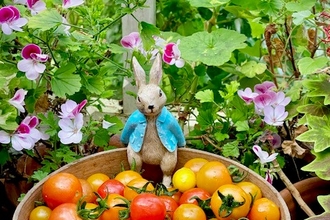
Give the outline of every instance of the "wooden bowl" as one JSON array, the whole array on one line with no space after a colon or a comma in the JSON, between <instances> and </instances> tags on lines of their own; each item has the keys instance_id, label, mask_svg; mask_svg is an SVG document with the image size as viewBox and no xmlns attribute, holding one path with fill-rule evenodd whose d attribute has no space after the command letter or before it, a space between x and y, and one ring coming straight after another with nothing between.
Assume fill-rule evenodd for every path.
<instances>
[{"instance_id":1,"label":"wooden bowl","mask_svg":"<svg viewBox=\"0 0 330 220\"><path fill-rule=\"evenodd\" d=\"M120 172L121 167L120 165L122 162L127 170L129 167L127 160L126 148L121 148L119 149L111 150L102 152L85 157L66 165L55 171L47 177L38 183L31 189L27 193L24 198L19 204L16 209L12 220L28 220L30 213L34 207L36 201L42 201L42 196L41 192L43 184L50 176L60 172L66 172L71 173L80 178L86 178L92 174L99 172L107 174L111 177ZM286 204L278 191L260 176L246 167L234 161L215 154L193 149L183 148L179 148L178 153L178 158L177 169L182 167L188 160L197 157L205 158L210 161L220 161L227 166L234 165L247 174L246 179L245 180L253 182L262 190L263 196L270 199L275 202L278 207L280 207L281 216L281 220L290 220L290 214L286 205ZM159 171L151 171L149 166L148 173L159 173Z\"/></svg>"}]
</instances>

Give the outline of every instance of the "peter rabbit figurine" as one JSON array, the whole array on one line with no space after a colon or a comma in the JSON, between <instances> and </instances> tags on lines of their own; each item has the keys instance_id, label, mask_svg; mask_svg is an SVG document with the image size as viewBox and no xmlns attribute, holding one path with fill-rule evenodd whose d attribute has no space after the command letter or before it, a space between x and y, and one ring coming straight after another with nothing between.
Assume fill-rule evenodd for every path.
<instances>
[{"instance_id":1,"label":"peter rabbit figurine","mask_svg":"<svg viewBox=\"0 0 330 220\"><path fill-rule=\"evenodd\" d=\"M171 185L171 178L177 162L177 147L183 147L186 143L182 130L174 116L169 112L165 106L166 100L166 95L159 86L162 76L162 63L160 55L158 54L151 68L149 76L149 83L146 83L146 77L145 72L134 56L132 60L133 70L138 89L136 101L137 110L132 113L128 119L121 134L121 140L124 144L128 144L127 150L128 161L130 165L135 160L137 170L140 171L143 162L147 164L159 165L163 173L163 184L168 187Z\"/></svg>"}]
</instances>

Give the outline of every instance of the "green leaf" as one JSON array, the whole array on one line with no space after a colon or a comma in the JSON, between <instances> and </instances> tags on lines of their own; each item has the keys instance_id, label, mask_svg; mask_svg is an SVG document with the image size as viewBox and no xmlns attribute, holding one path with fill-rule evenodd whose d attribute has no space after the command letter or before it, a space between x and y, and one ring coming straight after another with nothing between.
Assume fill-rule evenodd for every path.
<instances>
[{"instance_id":1,"label":"green leaf","mask_svg":"<svg viewBox=\"0 0 330 220\"><path fill-rule=\"evenodd\" d=\"M330 175L321 175L325 173L325 172L329 172L330 168L330 150L329 148L321 152L317 152L313 151L311 152L315 155L315 159L311 162L305 166L304 166L300 169L307 172L314 172L321 178L326 180L330 180Z\"/></svg>"},{"instance_id":2,"label":"green leaf","mask_svg":"<svg viewBox=\"0 0 330 220\"><path fill-rule=\"evenodd\" d=\"M7 149L6 148L2 148L1 150L0 148L0 166L3 166L4 165L9 161L10 157L10 156Z\"/></svg>"},{"instance_id":3,"label":"green leaf","mask_svg":"<svg viewBox=\"0 0 330 220\"><path fill-rule=\"evenodd\" d=\"M317 199L319 203L325 211L326 212L330 212L330 195L319 195L317 198Z\"/></svg>"},{"instance_id":4,"label":"green leaf","mask_svg":"<svg viewBox=\"0 0 330 220\"><path fill-rule=\"evenodd\" d=\"M306 115L307 123L309 127L309 130L303 133L296 138L297 140L305 142L314 142L314 149L316 153L321 152L330 147L330 122L329 118L325 116L321 117L314 116L310 115Z\"/></svg>"},{"instance_id":5,"label":"green leaf","mask_svg":"<svg viewBox=\"0 0 330 220\"><path fill-rule=\"evenodd\" d=\"M229 135L228 134L224 134L220 132L216 132L214 135L215 139L219 142L223 141L224 140L229 138Z\"/></svg>"},{"instance_id":6,"label":"green leaf","mask_svg":"<svg viewBox=\"0 0 330 220\"><path fill-rule=\"evenodd\" d=\"M261 1L258 5L258 8L265 14L269 16L278 16L278 15L280 11L283 7L284 5L282 0L269 0L265 1Z\"/></svg>"},{"instance_id":7,"label":"green leaf","mask_svg":"<svg viewBox=\"0 0 330 220\"><path fill-rule=\"evenodd\" d=\"M40 181L49 175L49 173L47 172L45 172L41 170L36 170L31 176L31 178L35 180Z\"/></svg>"},{"instance_id":8,"label":"green leaf","mask_svg":"<svg viewBox=\"0 0 330 220\"><path fill-rule=\"evenodd\" d=\"M307 220L326 220L330 219L330 212L325 212L319 215L317 215L304 219Z\"/></svg>"},{"instance_id":9,"label":"green leaf","mask_svg":"<svg viewBox=\"0 0 330 220\"><path fill-rule=\"evenodd\" d=\"M210 128L213 124L215 119L214 114L214 112L210 109L205 110L201 109L199 112L198 117L197 115L196 120L201 127L200 129L203 130Z\"/></svg>"},{"instance_id":10,"label":"green leaf","mask_svg":"<svg viewBox=\"0 0 330 220\"><path fill-rule=\"evenodd\" d=\"M158 28L153 25L142 21L141 23L140 21L140 29L141 37L143 44L145 50L150 50L153 45L154 45L155 41L153 37L154 36L159 36L160 32Z\"/></svg>"},{"instance_id":11,"label":"green leaf","mask_svg":"<svg viewBox=\"0 0 330 220\"><path fill-rule=\"evenodd\" d=\"M56 119L54 113L50 111L48 111L47 114L40 113L38 114L38 118L41 119L41 125L43 125L47 126L47 131L46 129L45 133L51 135L49 136L53 136L57 135L58 123L58 119L56 115Z\"/></svg>"},{"instance_id":12,"label":"green leaf","mask_svg":"<svg viewBox=\"0 0 330 220\"><path fill-rule=\"evenodd\" d=\"M289 11L295 12L296 11L304 11L309 10L314 6L316 2L313 0L298 0L300 1L295 1L287 2L285 8Z\"/></svg>"},{"instance_id":13,"label":"green leaf","mask_svg":"<svg viewBox=\"0 0 330 220\"><path fill-rule=\"evenodd\" d=\"M181 39L181 43L179 45L179 49L181 50L182 56L184 59L196 62L202 62L207 65L214 66L219 66L230 60L232 52L237 49L241 49L246 47L246 44L244 42L247 37L235 31L226 29L218 29L210 33L206 32L199 32L187 37Z\"/></svg>"},{"instance_id":14,"label":"green leaf","mask_svg":"<svg viewBox=\"0 0 330 220\"><path fill-rule=\"evenodd\" d=\"M314 59L309 57L305 57L298 61L298 67L301 73L301 74L306 75L311 74L320 69L326 66L328 60L326 57L322 56Z\"/></svg>"},{"instance_id":15,"label":"green leaf","mask_svg":"<svg viewBox=\"0 0 330 220\"><path fill-rule=\"evenodd\" d=\"M264 72L267 68L266 64L262 63L258 63L254 61L249 61L245 63L240 67L241 74L242 73L246 76L250 78L252 78L256 76L257 75L264 73Z\"/></svg>"},{"instance_id":16,"label":"green leaf","mask_svg":"<svg viewBox=\"0 0 330 220\"><path fill-rule=\"evenodd\" d=\"M299 25L303 23L307 18L311 17L312 13L308 10L309 11L305 10L307 11L300 11L292 14L293 22L295 25Z\"/></svg>"},{"instance_id":17,"label":"green leaf","mask_svg":"<svg viewBox=\"0 0 330 220\"><path fill-rule=\"evenodd\" d=\"M62 17L59 12L55 9L51 9L49 10L45 10L41 12L34 16L30 17L28 24L29 28L36 29L40 29L41 31L45 31L51 29L56 26L60 25L62 22Z\"/></svg>"},{"instance_id":18,"label":"green leaf","mask_svg":"<svg viewBox=\"0 0 330 220\"><path fill-rule=\"evenodd\" d=\"M324 105L326 105L330 104L330 85L329 78L325 77L327 78L325 78L318 80L309 80L303 81L303 86L307 88L310 91L307 93L307 97L325 97L324 100Z\"/></svg>"},{"instance_id":19,"label":"green leaf","mask_svg":"<svg viewBox=\"0 0 330 220\"><path fill-rule=\"evenodd\" d=\"M201 103L208 102L214 102L214 95L212 90L208 89L206 90L197 92L195 95L195 98L199 100L200 100Z\"/></svg>"},{"instance_id":20,"label":"green leaf","mask_svg":"<svg viewBox=\"0 0 330 220\"><path fill-rule=\"evenodd\" d=\"M294 81L291 85L289 89L286 93L286 96L291 98L291 102L297 101L300 97L302 89L302 82L300 81Z\"/></svg>"},{"instance_id":21,"label":"green leaf","mask_svg":"<svg viewBox=\"0 0 330 220\"><path fill-rule=\"evenodd\" d=\"M108 146L110 138L110 137L107 130L105 129L98 129L100 130L96 131L94 138L94 143L96 146L105 147L103 146Z\"/></svg>"},{"instance_id":22,"label":"green leaf","mask_svg":"<svg viewBox=\"0 0 330 220\"><path fill-rule=\"evenodd\" d=\"M104 81L102 77L96 76L84 76L83 74L82 78L83 84L88 91L93 94L99 95L103 92L105 91L104 85Z\"/></svg>"},{"instance_id":23,"label":"green leaf","mask_svg":"<svg viewBox=\"0 0 330 220\"><path fill-rule=\"evenodd\" d=\"M81 80L80 76L78 75L73 74L73 73L76 69L74 64L70 63L67 64L67 65L60 68L55 72L53 78L52 76L51 84L53 91L57 96L62 97L66 97L66 94L71 95L72 95L80 90L81 86L80 80Z\"/></svg>"},{"instance_id":24,"label":"green leaf","mask_svg":"<svg viewBox=\"0 0 330 220\"><path fill-rule=\"evenodd\" d=\"M238 131L247 131L249 130L249 126L248 121L244 120L246 121L237 121L235 124L237 132Z\"/></svg>"},{"instance_id":25,"label":"green leaf","mask_svg":"<svg viewBox=\"0 0 330 220\"><path fill-rule=\"evenodd\" d=\"M233 141L233 142L228 143L223 146L222 149L222 155L225 157L233 157L238 158L239 154L240 155L238 146L238 142L237 141Z\"/></svg>"},{"instance_id":26,"label":"green leaf","mask_svg":"<svg viewBox=\"0 0 330 220\"><path fill-rule=\"evenodd\" d=\"M188 0L191 6L196 7L201 7L212 8L220 6L229 2L231 0Z\"/></svg>"},{"instance_id":27,"label":"green leaf","mask_svg":"<svg viewBox=\"0 0 330 220\"><path fill-rule=\"evenodd\" d=\"M121 119L116 116L105 115L104 120L105 120L109 122L115 124L107 129L108 133L115 134L117 134L123 129L124 125L124 124Z\"/></svg>"}]
</instances>

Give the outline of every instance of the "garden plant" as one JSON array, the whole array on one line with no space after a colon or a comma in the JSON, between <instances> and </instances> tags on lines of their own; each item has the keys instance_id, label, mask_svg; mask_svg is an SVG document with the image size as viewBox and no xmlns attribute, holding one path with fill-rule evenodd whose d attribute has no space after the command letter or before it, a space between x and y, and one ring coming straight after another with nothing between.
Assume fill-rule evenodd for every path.
<instances>
[{"instance_id":1,"label":"garden plant","mask_svg":"<svg viewBox=\"0 0 330 220\"><path fill-rule=\"evenodd\" d=\"M0 166L0 174L5 182L26 181L35 183L63 165L101 150L110 150L115 147L108 144L111 136L120 134L124 123L122 114L104 114L100 117L94 118L88 109L94 108L103 113L105 99L121 99L123 77L132 78L131 62L133 55L147 72L158 53L162 55L163 66L162 89L167 97L166 107L178 115L179 124L185 129L187 146L221 155L237 161L258 173L272 184L282 179L286 184L291 184L282 171L290 167L298 166L292 181L315 175L330 181L329 167L330 149L330 113L329 108L330 80L328 67L330 51L330 4L324 0L313 1L309 0L284 1L280 0L227 0L217 1L195 0L156 0L156 25L138 19L138 30L122 37L120 20L125 16L134 16L135 11L146 6L144 0L54 0L6 0L0 2ZM319 196L319 201L325 212L317 216L307 209L310 219L325 218L330 215L329 196ZM29 173L21 171L18 161L23 158L30 158L37 167ZM307 155L312 155L314 159L300 166L296 163Z\"/></svg>"}]
</instances>

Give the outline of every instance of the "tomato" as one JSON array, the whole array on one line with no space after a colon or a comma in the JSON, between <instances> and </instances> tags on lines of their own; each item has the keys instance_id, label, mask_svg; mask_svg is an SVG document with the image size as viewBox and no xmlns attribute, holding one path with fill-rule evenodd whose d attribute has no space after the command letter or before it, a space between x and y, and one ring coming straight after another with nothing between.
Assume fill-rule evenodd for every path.
<instances>
[{"instance_id":1,"label":"tomato","mask_svg":"<svg viewBox=\"0 0 330 220\"><path fill-rule=\"evenodd\" d=\"M119 181L125 185L126 185L132 180L136 178L142 178L141 174L135 171L131 170L127 170L123 171L117 174L114 179L118 180Z\"/></svg>"},{"instance_id":2,"label":"tomato","mask_svg":"<svg viewBox=\"0 0 330 220\"><path fill-rule=\"evenodd\" d=\"M152 192L154 189L154 185L153 187L152 183L147 180L143 178L137 178L132 180L125 186L124 191L124 197L130 201L132 201L138 194L142 192L142 189L147 183L146 192ZM129 187L137 188L136 189L141 192L139 192Z\"/></svg>"},{"instance_id":3,"label":"tomato","mask_svg":"<svg viewBox=\"0 0 330 220\"><path fill-rule=\"evenodd\" d=\"M171 192L175 190L177 190L177 192L173 193L173 195L171 197L179 204L180 197L182 196L182 192L178 191L177 189L173 187L171 187L167 189L169 190L167 191Z\"/></svg>"},{"instance_id":4,"label":"tomato","mask_svg":"<svg viewBox=\"0 0 330 220\"><path fill-rule=\"evenodd\" d=\"M261 198L262 197L262 193L260 188L258 186L251 182L247 181L243 181L236 184L236 185L241 187L246 193L252 197L252 203L256 200Z\"/></svg>"},{"instance_id":5,"label":"tomato","mask_svg":"<svg viewBox=\"0 0 330 220\"><path fill-rule=\"evenodd\" d=\"M91 186L94 192L97 192L98 189L106 180L111 179L106 174L102 173L95 173L91 175L87 178L87 181Z\"/></svg>"},{"instance_id":6,"label":"tomato","mask_svg":"<svg viewBox=\"0 0 330 220\"><path fill-rule=\"evenodd\" d=\"M261 198L256 200L255 200L248 215L248 218L251 220L261 220L265 219L270 220L280 220L280 211L279 209L274 202L266 198Z\"/></svg>"},{"instance_id":7,"label":"tomato","mask_svg":"<svg viewBox=\"0 0 330 220\"><path fill-rule=\"evenodd\" d=\"M143 193L138 195L137 195L132 201L130 205L130 216L131 220L164 220L166 216L166 207L163 201L157 196L153 194L147 193Z\"/></svg>"},{"instance_id":8,"label":"tomato","mask_svg":"<svg viewBox=\"0 0 330 220\"><path fill-rule=\"evenodd\" d=\"M119 211L122 210L126 209L125 207L115 206L121 204L125 204L124 197L121 195L115 193L113 194L109 194L107 198L106 203L108 205L109 209L104 211L101 215L99 219L100 220L120 220L119 215Z\"/></svg>"},{"instance_id":9,"label":"tomato","mask_svg":"<svg viewBox=\"0 0 330 220\"><path fill-rule=\"evenodd\" d=\"M184 167L182 167L175 172L172 177L172 183L175 188L176 188L181 192L183 192L187 190L195 187L196 183L196 177L194 172L188 168Z\"/></svg>"},{"instance_id":10,"label":"tomato","mask_svg":"<svg viewBox=\"0 0 330 220\"><path fill-rule=\"evenodd\" d=\"M167 216L171 219L173 219L173 215L175 210L177 209L178 205L178 204L172 197L163 195L158 197L164 202L166 209Z\"/></svg>"},{"instance_id":11,"label":"tomato","mask_svg":"<svg viewBox=\"0 0 330 220\"><path fill-rule=\"evenodd\" d=\"M206 159L202 158L193 158L189 160L184 164L184 167L186 167L192 170L195 174L199 171L202 166L208 162L210 162Z\"/></svg>"},{"instance_id":12,"label":"tomato","mask_svg":"<svg viewBox=\"0 0 330 220\"><path fill-rule=\"evenodd\" d=\"M205 200L211 198L211 194L205 190L201 188L193 188L184 192L181 196L180 201L179 199L179 204L193 204L198 205L198 203L196 199L192 197L197 197L201 199L201 200Z\"/></svg>"},{"instance_id":13,"label":"tomato","mask_svg":"<svg viewBox=\"0 0 330 220\"><path fill-rule=\"evenodd\" d=\"M99 187L97 191L101 198L105 198L108 195L114 193L122 195L124 195L124 191L125 185L120 182L120 181L114 179L110 179L108 180L107 180Z\"/></svg>"},{"instance_id":14,"label":"tomato","mask_svg":"<svg viewBox=\"0 0 330 220\"><path fill-rule=\"evenodd\" d=\"M227 220L238 219L244 217L248 214L250 208L251 198L248 194L246 194L244 190L238 186L233 184L226 184L219 187L213 194L211 198L211 208L214 214L218 219L223 220Z\"/></svg>"},{"instance_id":15,"label":"tomato","mask_svg":"<svg viewBox=\"0 0 330 220\"><path fill-rule=\"evenodd\" d=\"M49 208L53 209L59 205L63 203L77 203L82 196L82 187L79 179L72 174L68 173L57 173L45 181L42 188L42 195L43 199Z\"/></svg>"},{"instance_id":16,"label":"tomato","mask_svg":"<svg viewBox=\"0 0 330 220\"><path fill-rule=\"evenodd\" d=\"M51 215L52 210L49 207L45 206L39 206L35 208L31 211L31 212L29 216L29 220L48 220L50 215Z\"/></svg>"},{"instance_id":17,"label":"tomato","mask_svg":"<svg viewBox=\"0 0 330 220\"><path fill-rule=\"evenodd\" d=\"M196 184L198 188L202 188L209 192L212 195L216 190L218 188L222 185L227 184L231 184L232 180L229 172L226 166L222 163L218 161L210 161L202 166L196 175Z\"/></svg>"},{"instance_id":18,"label":"tomato","mask_svg":"<svg viewBox=\"0 0 330 220\"><path fill-rule=\"evenodd\" d=\"M77 209L77 205L73 203L63 203L55 208L52 212L49 218L49 220L83 220L78 216Z\"/></svg>"},{"instance_id":19,"label":"tomato","mask_svg":"<svg viewBox=\"0 0 330 220\"><path fill-rule=\"evenodd\" d=\"M181 204L175 211L173 216L173 220L205 220L207 219L205 214L202 208L194 204Z\"/></svg>"},{"instance_id":20,"label":"tomato","mask_svg":"<svg viewBox=\"0 0 330 220\"><path fill-rule=\"evenodd\" d=\"M82 187L82 201L84 201L88 203L90 202L91 203L95 202L97 197L96 196L93 191L92 187L91 186L87 181L88 180L83 179L79 179L80 182Z\"/></svg>"}]
</instances>

